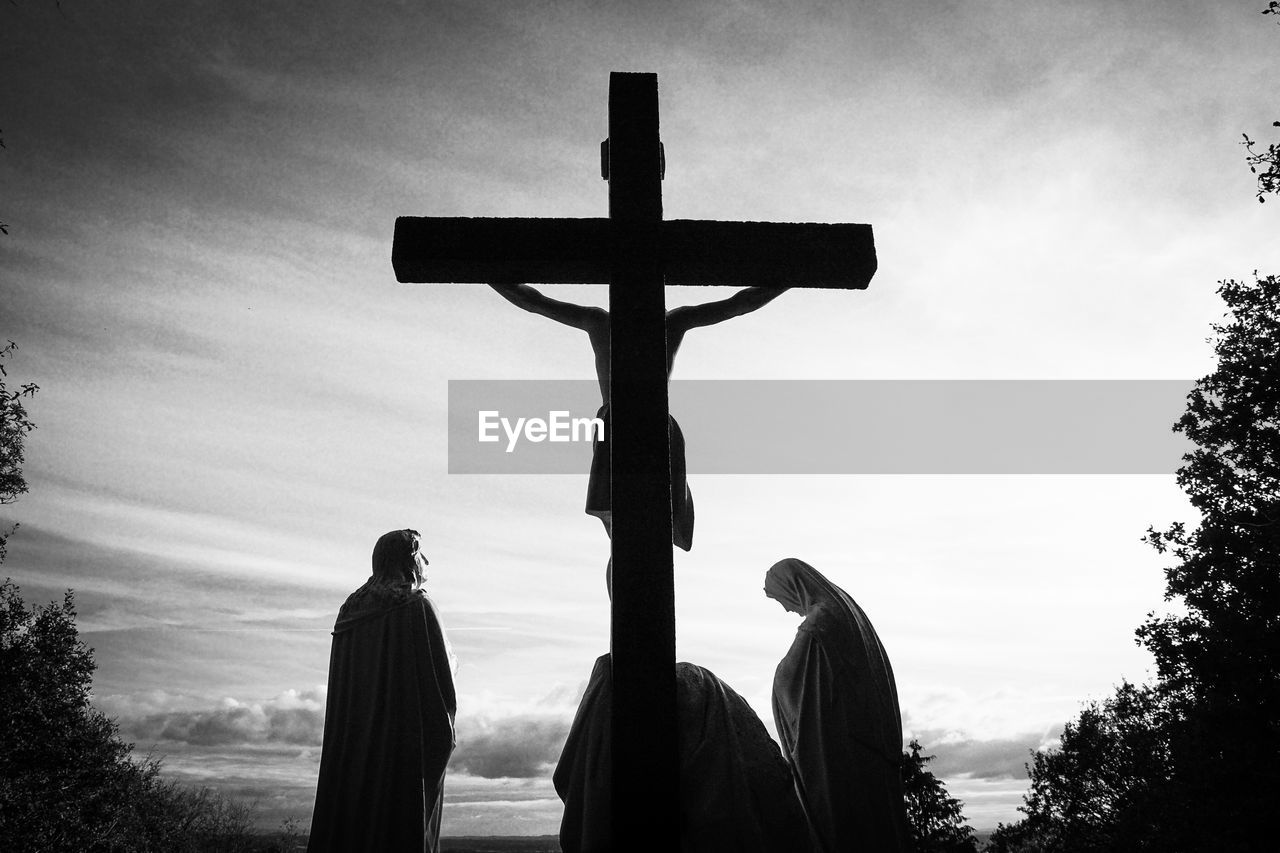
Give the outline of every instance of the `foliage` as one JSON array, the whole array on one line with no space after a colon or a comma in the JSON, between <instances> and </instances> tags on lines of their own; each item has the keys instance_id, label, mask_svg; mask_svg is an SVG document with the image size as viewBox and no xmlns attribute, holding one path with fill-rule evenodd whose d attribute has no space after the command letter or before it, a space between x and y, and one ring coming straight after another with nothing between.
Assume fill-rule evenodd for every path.
<instances>
[{"instance_id":1,"label":"foliage","mask_svg":"<svg viewBox=\"0 0 1280 853\"><path fill-rule=\"evenodd\" d=\"M0 351L0 504L12 503L20 495L27 491L27 485L21 473L21 466L24 461L25 437L34 429L34 425L29 419L23 403L23 399L32 397L40 389L33 383L23 384L18 390L10 391L7 386L8 371L2 360L12 356L17 349L16 342L9 341Z\"/></svg>"},{"instance_id":2,"label":"foliage","mask_svg":"<svg viewBox=\"0 0 1280 853\"><path fill-rule=\"evenodd\" d=\"M962 802L949 796L945 784L931 773L925 766L935 756L922 756L920 742L913 740L909 743L910 752L903 752L902 775L909 823L915 850L919 853L976 853L977 847L973 829L966 823L962 813Z\"/></svg>"},{"instance_id":3,"label":"foliage","mask_svg":"<svg viewBox=\"0 0 1280 853\"><path fill-rule=\"evenodd\" d=\"M22 400L32 397L39 389L34 383L23 384L18 390L10 391L7 386L7 370L3 360L12 356L18 347L12 340L0 351L0 504L10 504L29 489L21 471L25 458L25 438L34 427L28 416ZM5 558L8 537L16 526L7 531L0 531L0 563Z\"/></svg>"},{"instance_id":4,"label":"foliage","mask_svg":"<svg viewBox=\"0 0 1280 853\"><path fill-rule=\"evenodd\" d=\"M1166 569L1166 599L1180 605L1178 614L1148 617L1136 634L1156 659L1158 679L1151 687L1120 686L1112 698L1086 707L1064 730L1061 748L1035 756L1021 822L998 828L991 849L996 851L1265 850L1275 791L1280 790L1280 279L1254 276L1254 282L1223 281L1219 291L1228 309L1225 322L1214 325L1217 370L1197 383L1175 428L1194 442L1177 480L1201 518L1194 530L1179 522L1162 531L1148 530L1147 542L1176 561Z\"/></svg>"},{"instance_id":5,"label":"foliage","mask_svg":"<svg viewBox=\"0 0 1280 853\"><path fill-rule=\"evenodd\" d=\"M1166 599L1177 598L1186 604L1186 615L1149 619L1138 632L1144 644L1154 653L1162 679L1205 697L1227 697L1250 702L1274 702L1280 681L1279 628L1280 575L1280 286L1280 279L1255 277L1253 284L1224 280L1218 290L1228 308L1228 322L1215 325L1217 370L1197 383L1188 400L1188 408L1175 427L1197 445L1178 473L1178 482L1202 518L1190 534L1180 522L1162 532L1148 531L1148 541L1162 553L1172 552L1178 563L1166 569Z\"/></svg>"},{"instance_id":6,"label":"foliage","mask_svg":"<svg viewBox=\"0 0 1280 853\"><path fill-rule=\"evenodd\" d=\"M1265 202L1265 195L1271 193L1280 193L1280 144L1274 143L1269 144L1266 149L1255 149L1256 142L1246 134L1242 134L1247 153L1246 158L1251 172L1257 176L1257 187L1256 196L1259 202ZM1280 16L1280 1L1272 0L1261 13ZM1272 127L1280 127L1280 121L1275 121Z\"/></svg>"},{"instance_id":7,"label":"foliage","mask_svg":"<svg viewBox=\"0 0 1280 853\"><path fill-rule=\"evenodd\" d=\"M0 584L0 834L6 850L147 851L238 851L255 849L248 825L248 809L225 799L208 789L190 790L159 779L160 761L130 759L131 745L119 739L116 725L91 707L89 693L94 664L92 652L78 637L72 592L67 592L62 603L28 609L12 581Z\"/></svg>"},{"instance_id":8,"label":"foliage","mask_svg":"<svg viewBox=\"0 0 1280 853\"><path fill-rule=\"evenodd\" d=\"M1185 458L1177 480L1202 518L1193 532L1179 523L1162 532L1148 531L1148 541L1162 553L1171 554L1177 562L1166 569L1166 597L1185 605L1185 614L1149 618L1137 633L1155 657L1160 678L1168 690L1187 699L1176 732L1177 763L1174 769L1180 794L1197 803L1198 812L1246 837L1270 810L1274 791L1280 790L1280 405L1280 278L1255 276L1253 282L1223 281L1219 291L1228 308L1227 322L1215 325L1217 370L1197 383L1186 412L1175 427L1197 444Z\"/></svg>"},{"instance_id":9,"label":"foliage","mask_svg":"<svg viewBox=\"0 0 1280 853\"><path fill-rule=\"evenodd\" d=\"M1021 809L1026 818L1013 825L1000 824L987 849L996 853L1094 851L1176 850L1179 815L1167 805L1171 758L1167 740L1172 709L1169 695L1155 688L1123 683L1103 703L1089 702L1075 721L1065 725L1059 748L1033 754L1033 764L1028 768L1032 785Z\"/></svg>"},{"instance_id":10,"label":"foliage","mask_svg":"<svg viewBox=\"0 0 1280 853\"><path fill-rule=\"evenodd\" d=\"M0 837L6 851L42 851L224 853L280 851L297 847L298 827L286 823L277 842L256 837L249 832L250 809L205 788L193 790L160 779L161 761L152 757L138 762L131 758L132 745L120 740L116 724L91 707L90 690L94 664L92 651L79 638L72 592L66 592L62 603L29 610L11 580L0 583ZM7 369L0 361L0 504L11 503L28 490L22 471L25 437L34 427L22 403L39 391L31 382L12 392L6 387ZM18 347L11 340L0 352L0 359L11 356ZM8 530L0 533L0 562L4 560Z\"/></svg>"},{"instance_id":11,"label":"foliage","mask_svg":"<svg viewBox=\"0 0 1280 853\"><path fill-rule=\"evenodd\" d=\"M1166 600L1180 605L1181 613L1161 616L1150 614L1136 635L1156 659L1158 679L1152 687L1121 686L1111 700L1089 706L1064 731L1061 749L1035 756L1023 820L997 830L988 849L1000 853L1081 850L1251 851L1273 849L1271 812L1280 781L1280 280L1255 274L1253 282L1222 281L1218 290L1227 307L1226 322L1213 325L1217 369L1197 383L1175 428L1196 444L1178 473L1178 482L1201 518L1194 530L1179 522L1162 531L1148 530L1147 543L1177 561L1166 569ZM1257 198L1280 191L1280 144L1261 150L1245 135L1249 166L1258 179ZM1280 0L1271 0L1261 13L1280 16Z\"/></svg>"},{"instance_id":12,"label":"foliage","mask_svg":"<svg viewBox=\"0 0 1280 853\"><path fill-rule=\"evenodd\" d=\"M1241 144L1246 148L1246 160L1252 173L1257 176L1257 184L1256 197L1260 203L1265 202L1265 194L1280 193L1280 144L1272 142L1265 148L1254 148L1261 145L1246 134L1241 134L1244 140ZM1280 127L1280 121L1275 121L1272 127Z\"/></svg>"}]
</instances>

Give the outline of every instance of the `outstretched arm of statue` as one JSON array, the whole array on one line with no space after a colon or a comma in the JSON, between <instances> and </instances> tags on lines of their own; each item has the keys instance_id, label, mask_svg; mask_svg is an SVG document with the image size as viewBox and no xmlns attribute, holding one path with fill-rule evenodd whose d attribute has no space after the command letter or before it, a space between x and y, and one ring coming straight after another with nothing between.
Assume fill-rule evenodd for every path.
<instances>
[{"instance_id":1,"label":"outstretched arm of statue","mask_svg":"<svg viewBox=\"0 0 1280 853\"><path fill-rule=\"evenodd\" d=\"M682 334L690 328L712 325L759 309L782 293L787 288L769 287L750 287L742 290L727 299L673 309L667 315L667 324L668 334Z\"/></svg>"},{"instance_id":2,"label":"outstretched arm of statue","mask_svg":"<svg viewBox=\"0 0 1280 853\"><path fill-rule=\"evenodd\" d=\"M526 284L512 283L491 283L490 287L508 301L524 310L547 317L563 324L590 332L593 327L601 323L607 323L607 314L603 309L570 303L550 298Z\"/></svg>"}]
</instances>

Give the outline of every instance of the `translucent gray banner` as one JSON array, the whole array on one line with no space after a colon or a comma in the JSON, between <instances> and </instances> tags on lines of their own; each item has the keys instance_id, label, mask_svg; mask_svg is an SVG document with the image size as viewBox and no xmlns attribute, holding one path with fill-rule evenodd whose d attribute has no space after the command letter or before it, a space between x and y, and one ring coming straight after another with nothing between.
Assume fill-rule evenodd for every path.
<instances>
[{"instance_id":1,"label":"translucent gray banner","mask_svg":"<svg viewBox=\"0 0 1280 853\"><path fill-rule=\"evenodd\" d=\"M945 380L741 381L691 380L670 383L670 408L685 436L690 474L1043 474L1173 474L1192 445L1171 427L1182 413L1192 382L1169 380ZM459 474L585 474L590 466L592 429L601 398L595 381L450 380L448 394L448 471Z\"/></svg>"}]
</instances>

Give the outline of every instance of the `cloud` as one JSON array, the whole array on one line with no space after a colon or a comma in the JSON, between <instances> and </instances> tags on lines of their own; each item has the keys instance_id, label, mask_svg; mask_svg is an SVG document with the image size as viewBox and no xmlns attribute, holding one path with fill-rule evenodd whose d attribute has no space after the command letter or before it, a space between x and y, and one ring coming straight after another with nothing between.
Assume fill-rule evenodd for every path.
<instances>
[{"instance_id":1,"label":"cloud","mask_svg":"<svg viewBox=\"0 0 1280 853\"><path fill-rule=\"evenodd\" d=\"M457 743L450 762L450 771L486 778L532 778L546 776L557 761L569 731L571 720L566 715L520 714L496 719L476 718L459 720Z\"/></svg>"},{"instance_id":2,"label":"cloud","mask_svg":"<svg viewBox=\"0 0 1280 853\"><path fill-rule=\"evenodd\" d=\"M960 737L935 729L923 729L910 734L922 744L922 754L936 756L927 767L936 776L946 779L961 777L990 780L1001 779L1026 779L1025 765L1031 761L1031 753L1043 750L1056 744L1055 740L1043 733L1028 733L993 739L979 739Z\"/></svg>"},{"instance_id":3,"label":"cloud","mask_svg":"<svg viewBox=\"0 0 1280 853\"><path fill-rule=\"evenodd\" d=\"M289 690L265 702L245 702L228 697L212 708L190 708L189 698L156 691L132 697L108 696L99 705L116 717L122 734L144 750L155 744L213 748L249 746L318 748L322 744L326 690L322 687L307 691ZM557 761L571 725L572 709L560 701L580 692L580 688L560 684L547 697L518 712L460 716L457 722L457 744L450 763L451 772L489 779L525 779L546 778Z\"/></svg>"},{"instance_id":4,"label":"cloud","mask_svg":"<svg viewBox=\"0 0 1280 853\"><path fill-rule=\"evenodd\" d=\"M117 718L123 735L145 749L154 744L184 744L194 747L297 747L317 750L322 743L326 689L321 687L307 691L289 690L265 702L244 702L228 697L212 708L190 708L191 697L154 691L129 697L107 696L98 705ZM449 765L450 772L485 779L546 779L558 760L569 731L581 685L558 684L543 698L513 708L494 708L489 714L464 714L457 719L457 743ZM921 742L924 754L935 756L928 769L943 779L965 778L987 780L1024 779L1031 753L1057 745L1054 734L1046 731L983 739L940 728L908 727L907 736Z\"/></svg>"},{"instance_id":5,"label":"cloud","mask_svg":"<svg viewBox=\"0 0 1280 853\"><path fill-rule=\"evenodd\" d=\"M207 700L192 694L164 689L154 689L123 694L93 695L93 704L95 709L118 721L122 726L131 721L135 721L147 716L162 714L207 704Z\"/></svg>"},{"instance_id":6,"label":"cloud","mask_svg":"<svg viewBox=\"0 0 1280 853\"><path fill-rule=\"evenodd\" d=\"M207 710L166 711L119 719L121 733L144 744L157 742L184 743L197 746L221 746L255 744L275 744L305 746L320 746L322 739L326 691L323 687L308 691L287 691L269 702L243 703L231 698L224 699L218 708Z\"/></svg>"}]
</instances>

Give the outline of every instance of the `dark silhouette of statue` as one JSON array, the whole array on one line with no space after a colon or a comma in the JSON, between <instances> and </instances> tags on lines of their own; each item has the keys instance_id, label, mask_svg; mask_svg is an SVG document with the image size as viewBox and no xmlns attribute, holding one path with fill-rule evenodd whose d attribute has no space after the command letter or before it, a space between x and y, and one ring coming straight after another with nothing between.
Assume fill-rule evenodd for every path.
<instances>
[{"instance_id":1,"label":"dark silhouette of statue","mask_svg":"<svg viewBox=\"0 0 1280 853\"><path fill-rule=\"evenodd\" d=\"M596 374L602 398L597 417L604 421L606 441L595 441L585 512L601 519L608 534L612 532L611 473L609 450L610 346L609 312L604 309L565 302L548 297L526 284L495 284L490 287L516 306L586 332L593 350ZM667 379L671 374L676 354L687 332L692 328L713 325L756 310L776 298L785 288L750 287L722 300L672 309L666 312L666 351ZM670 418L671 488L674 544L686 551L691 550L694 520L693 500L687 484L683 435L675 419Z\"/></svg>"},{"instance_id":2,"label":"dark silhouette of statue","mask_svg":"<svg viewBox=\"0 0 1280 853\"><path fill-rule=\"evenodd\" d=\"M707 669L684 661L676 665L679 736L679 850L685 853L789 853L805 849L808 831L787 764L761 721L743 698ZM610 654L598 657L552 780L565 806L560 833L561 849L567 853L595 853L614 849L611 833L614 811L611 799L611 722L612 683ZM666 839L654 839L654 849L669 849Z\"/></svg>"},{"instance_id":3,"label":"dark silhouette of statue","mask_svg":"<svg viewBox=\"0 0 1280 853\"><path fill-rule=\"evenodd\" d=\"M903 853L911 848L901 777L902 734L899 707L892 669L887 655L868 617L850 596L809 565L797 559L784 559L768 570L763 591L789 611L804 616L791 647L776 669L773 688L773 717L813 834L815 849L829 853L858 850Z\"/></svg>"},{"instance_id":4,"label":"dark silhouette of statue","mask_svg":"<svg viewBox=\"0 0 1280 853\"><path fill-rule=\"evenodd\" d=\"M333 631L322 755L308 849L309 853L436 851L438 847L445 769L453 748L456 705L450 648L435 606L421 589L427 560L421 552L418 532L400 529L383 535L373 548L373 575L342 604Z\"/></svg>"}]
</instances>

